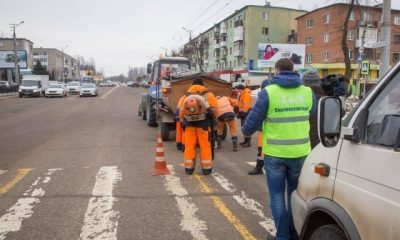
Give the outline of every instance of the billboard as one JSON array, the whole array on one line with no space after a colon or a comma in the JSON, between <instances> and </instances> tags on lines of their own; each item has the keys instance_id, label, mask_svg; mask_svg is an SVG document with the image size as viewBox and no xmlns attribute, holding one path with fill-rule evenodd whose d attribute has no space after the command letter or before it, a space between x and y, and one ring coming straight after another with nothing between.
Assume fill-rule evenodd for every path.
<instances>
[{"instance_id":1,"label":"billboard","mask_svg":"<svg viewBox=\"0 0 400 240\"><path fill-rule=\"evenodd\" d=\"M259 43L258 48L258 68L274 68L276 62L281 58L290 58L294 64L296 69L304 68L305 54L305 44L286 44L264 43Z\"/></svg>"},{"instance_id":2,"label":"billboard","mask_svg":"<svg viewBox=\"0 0 400 240\"><path fill-rule=\"evenodd\" d=\"M0 68L14 68L14 52L12 51L0 51ZM23 50L19 50L18 49L17 54L19 61L19 68L22 69L26 69L28 65L27 64L27 52Z\"/></svg>"}]
</instances>

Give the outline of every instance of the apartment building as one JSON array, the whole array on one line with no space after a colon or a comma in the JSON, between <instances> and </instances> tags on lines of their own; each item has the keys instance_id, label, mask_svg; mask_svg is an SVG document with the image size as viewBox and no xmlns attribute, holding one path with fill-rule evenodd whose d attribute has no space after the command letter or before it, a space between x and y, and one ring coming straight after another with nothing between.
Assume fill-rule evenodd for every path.
<instances>
[{"instance_id":1,"label":"apartment building","mask_svg":"<svg viewBox=\"0 0 400 240\"><path fill-rule=\"evenodd\" d=\"M14 82L14 62L13 58L14 54L14 42L13 38L0 38L0 80L5 80L10 82ZM33 68L33 42L27 39L23 38L16 38L16 47L17 53L19 60L19 66L20 72L23 72Z\"/></svg>"},{"instance_id":2,"label":"apartment building","mask_svg":"<svg viewBox=\"0 0 400 240\"><path fill-rule=\"evenodd\" d=\"M42 65L47 68L50 75L50 79L58 80L62 80L62 73L64 72L64 77L66 81L75 80L79 78L79 70L78 61L74 58L65 53L60 50L53 48L33 48L33 57L35 65L38 59ZM64 59L64 70L62 70L63 66L63 57Z\"/></svg>"},{"instance_id":3,"label":"apartment building","mask_svg":"<svg viewBox=\"0 0 400 240\"><path fill-rule=\"evenodd\" d=\"M201 70L219 74L223 73L232 74L244 74L250 71L255 71L266 74L267 70L257 66L258 54L258 45L261 43L296 43L297 27L296 18L306 13L306 11L280 7L275 7L268 4L263 6L251 5L245 6L224 19L197 36L184 46L184 54L191 59L192 67L196 70Z\"/></svg>"},{"instance_id":4,"label":"apartment building","mask_svg":"<svg viewBox=\"0 0 400 240\"><path fill-rule=\"evenodd\" d=\"M345 73L344 56L342 50L341 44L343 24L350 5L342 3L338 3L311 11L297 18L297 42L306 44L306 66L314 68L318 70L322 76L334 73ZM351 13L347 35L347 43L349 50L349 56L351 60L354 80L358 77L359 66L356 60L369 60L371 70L368 78L372 80L377 80L379 73L380 48L372 48L374 43L379 42L379 36L382 24L382 5L376 6L356 6ZM400 59L400 10L391 10L390 62L392 66ZM363 47L363 55L360 57L360 47Z\"/></svg>"}]
</instances>

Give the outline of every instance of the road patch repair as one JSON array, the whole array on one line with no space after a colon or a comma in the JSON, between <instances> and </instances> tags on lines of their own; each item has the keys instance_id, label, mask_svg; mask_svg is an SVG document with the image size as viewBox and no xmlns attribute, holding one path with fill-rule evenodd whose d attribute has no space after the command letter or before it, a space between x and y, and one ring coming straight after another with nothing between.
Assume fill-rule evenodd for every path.
<instances>
[{"instance_id":1,"label":"road patch repair","mask_svg":"<svg viewBox=\"0 0 400 240\"><path fill-rule=\"evenodd\" d=\"M23 220L30 218L33 214L33 208L40 202L40 198L44 197L46 193L42 186L49 183L53 174L57 171L61 171L63 169L57 168L53 169L48 169L48 170L43 177L39 177L33 182L29 188L23 195L24 197L20 198L12 207L8 209L6 214L0 217L0 240L5 239L7 234L11 232L15 232L19 231L22 225ZM27 168L23 173L29 172Z\"/></svg>"}]
</instances>

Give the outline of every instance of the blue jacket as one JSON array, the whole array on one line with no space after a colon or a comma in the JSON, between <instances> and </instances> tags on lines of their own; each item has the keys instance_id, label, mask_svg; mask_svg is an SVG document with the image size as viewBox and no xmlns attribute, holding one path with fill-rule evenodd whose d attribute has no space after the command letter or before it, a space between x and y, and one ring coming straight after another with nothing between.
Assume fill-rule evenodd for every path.
<instances>
[{"instance_id":1,"label":"blue jacket","mask_svg":"<svg viewBox=\"0 0 400 240\"><path fill-rule=\"evenodd\" d=\"M242 131L245 136L249 136L257 131L261 131L263 122L265 118L268 111L269 105L269 98L267 92L262 88L259 94L257 102L253 107L246 119L243 128L242 126ZM287 88L294 88L300 86L302 83L300 77L297 73L291 72L287 72L283 71L272 80L272 84L276 84L282 87ZM313 104L311 109L310 114L314 114L316 111L316 98L313 92Z\"/></svg>"}]
</instances>

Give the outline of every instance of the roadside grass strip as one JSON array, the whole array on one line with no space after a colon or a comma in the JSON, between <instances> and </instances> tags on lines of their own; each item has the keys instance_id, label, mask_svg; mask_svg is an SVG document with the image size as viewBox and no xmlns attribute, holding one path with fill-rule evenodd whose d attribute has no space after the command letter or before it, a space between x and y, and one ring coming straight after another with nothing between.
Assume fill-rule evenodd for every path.
<instances>
[{"instance_id":1,"label":"roadside grass strip","mask_svg":"<svg viewBox=\"0 0 400 240\"><path fill-rule=\"evenodd\" d=\"M213 195L209 197L212 199L215 206L221 213L235 228L243 238L243 239L248 240L254 240L256 239L250 232L247 228L232 212L226 205L222 200L220 197L214 196ZM215 191L203 180L203 177L197 174L194 174L194 178L199 182L201 190L205 193L211 194Z\"/></svg>"},{"instance_id":2,"label":"roadside grass strip","mask_svg":"<svg viewBox=\"0 0 400 240\"><path fill-rule=\"evenodd\" d=\"M92 196L89 200L87 210L85 214L84 221L79 239L117 240L117 232L119 215L119 211L113 210L113 206L117 199L118 198L113 197L113 189L118 182L122 180L122 175L116 166L102 166L96 176L96 181L92 192Z\"/></svg>"},{"instance_id":3,"label":"roadside grass strip","mask_svg":"<svg viewBox=\"0 0 400 240\"><path fill-rule=\"evenodd\" d=\"M269 233L274 237L276 233L276 229L274 224L273 219L266 217L264 213L263 206L252 198L247 197L246 193L243 190L239 193L233 184L229 182L230 181L217 172L212 173L212 177L218 182L220 186L228 192L235 195L233 197L239 205L240 205L244 208L260 218L259 224Z\"/></svg>"},{"instance_id":4,"label":"roadside grass strip","mask_svg":"<svg viewBox=\"0 0 400 240\"><path fill-rule=\"evenodd\" d=\"M23 220L31 217L33 213L34 206L40 203L40 198L45 196L45 191L42 186L49 183L53 174L57 171L63 170L56 167L56 169L50 169L45 173L43 177L38 177L31 185L27 191L23 194L25 197L19 199L12 207L8 209L6 214L0 217L0 240L5 239L7 234L11 232L15 232L19 231L22 225Z\"/></svg>"},{"instance_id":5,"label":"roadside grass strip","mask_svg":"<svg viewBox=\"0 0 400 240\"><path fill-rule=\"evenodd\" d=\"M182 216L180 225L182 231L186 231L190 233L193 239L200 240L206 240L208 239L205 234L205 231L207 231L207 227L204 221L199 219L196 215L198 209L195 204L192 203L192 198L188 196L188 191L182 186L180 178L176 176L174 168L172 165L168 165L168 170L169 168L171 175L164 175L165 181L165 185L171 194L175 196L175 199L179 210Z\"/></svg>"},{"instance_id":6,"label":"roadside grass strip","mask_svg":"<svg viewBox=\"0 0 400 240\"><path fill-rule=\"evenodd\" d=\"M18 169L17 171L17 175L10 181L5 184L4 186L0 187L0 196L6 193L12 188L28 174L32 169ZM0 175L8 171L5 171L1 170Z\"/></svg>"}]
</instances>

